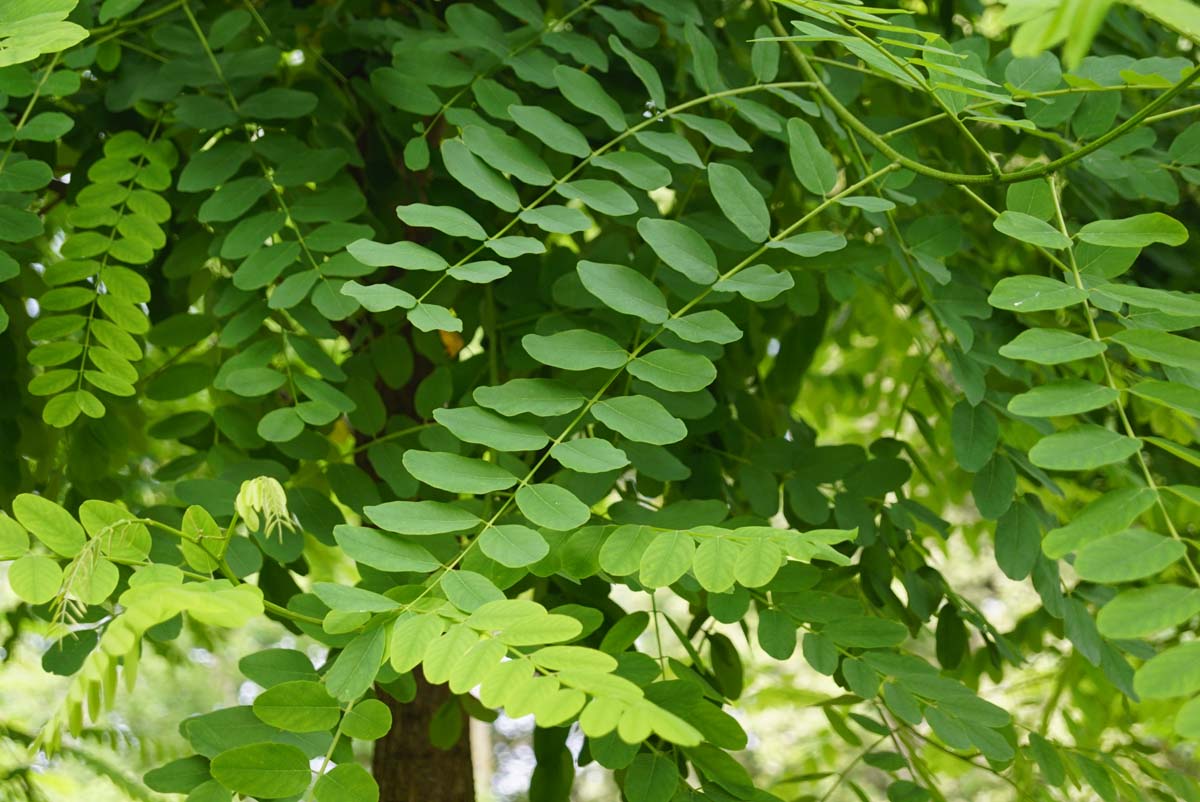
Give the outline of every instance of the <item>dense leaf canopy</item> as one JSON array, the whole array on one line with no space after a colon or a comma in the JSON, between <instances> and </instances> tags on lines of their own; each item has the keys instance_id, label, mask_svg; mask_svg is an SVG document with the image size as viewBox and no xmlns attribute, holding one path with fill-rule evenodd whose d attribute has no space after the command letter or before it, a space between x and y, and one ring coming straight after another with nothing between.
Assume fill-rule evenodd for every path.
<instances>
[{"instance_id":1,"label":"dense leaf canopy","mask_svg":"<svg viewBox=\"0 0 1200 802\"><path fill-rule=\"evenodd\" d=\"M1200 173L1200 123L1192 122L1200 12L1184 0L957 2L857 5L848 1L578 0L425 3L180 0L0 0L0 497L0 557L19 605L8 620L49 634L45 669L71 678L33 745L54 756L123 694L171 694L136 680L140 656L192 628L219 634L265 616L329 650L322 666L292 648L246 653L240 670L264 691L244 707L177 711L193 753L145 775L149 789L199 799L375 800L379 792L350 745L387 736L392 717L380 698L412 699L417 671L476 718L533 716L540 731L534 799L568 798L568 727L586 736L576 762L611 769L628 801L824 799L946 800L944 769L993 775L1015 799L1200 799L1188 743L1200 737L1200 582L1194 545L1200 521L1200 311L1193 226ZM809 697L842 743L815 772L763 779L740 762L749 741L737 714L749 655L801 659L838 690ZM964 553L1028 588L1035 607L1003 626L955 576ZM1035 704L1010 704L1009 686L1033 665L1056 678Z\"/></svg>"}]
</instances>

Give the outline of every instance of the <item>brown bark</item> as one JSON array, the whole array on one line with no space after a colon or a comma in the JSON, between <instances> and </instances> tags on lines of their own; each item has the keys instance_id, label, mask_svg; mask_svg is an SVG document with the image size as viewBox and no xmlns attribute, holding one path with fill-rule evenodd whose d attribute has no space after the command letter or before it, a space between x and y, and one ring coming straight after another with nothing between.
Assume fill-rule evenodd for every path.
<instances>
[{"instance_id":1,"label":"brown bark","mask_svg":"<svg viewBox=\"0 0 1200 802\"><path fill-rule=\"evenodd\" d=\"M429 738L430 723L436 711L450 696L448 687L428 685L418 670L414 675L417 685L416 697L410 703L399 703L385 693L379 694L391 710L393 718L392 730L375 744L372 771L380 790L380 802L475 802L470 740L465 714L462 735L450 750L441 750L431 744Z\"/></svg>"}]
</instances>

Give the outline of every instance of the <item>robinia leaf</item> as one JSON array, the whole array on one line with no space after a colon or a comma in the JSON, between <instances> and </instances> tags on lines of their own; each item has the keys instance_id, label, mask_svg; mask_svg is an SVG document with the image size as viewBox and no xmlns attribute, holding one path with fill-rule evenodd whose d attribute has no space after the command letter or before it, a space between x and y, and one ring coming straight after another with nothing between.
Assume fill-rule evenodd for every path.
<instances>
[{"instance_id":1,"label":"robinia leaf","mask_svg":"<svg viewBox=\"0 0 1200 802\"><path fill-rule=\"evenodd\" d=\"M211 761L210 770L213 777L228 789L238 793L263 799L276 799L300 794L308 787L311 777L308 759L299 748L288 744L260 743L233 748L219 754Z\"/></svg>"},{"instance_id":2,"label":"robinia leaf","mask_svg":"<svg viewBox=\"0 0 1200 802\"><path fill-rule=\"evenodd\" d=\"M613 310L640 318L650 323L661 324L668 318L669 313L663 293L647 278L632 268L620 265L596 263L584 260L578 263L577 272L585 288L596 298Z\"/></svg>"},{"instance_id":3,"label":"robinia leaf","mask_svg":"<svg viewBox=\"0 0 1200 802\"><path fill-rule=\"evenodd\" d=\"M770 234L770 215L763 197L737 168L717 162L711 162L707 170L711 192L722 212L753 243L765 242Z\"/></svg>"},{"instance_id":4,"label":"robinia leaf","mask_svg":"<svg viewBox=\"0 0 1200 802\"><path fill-rule=\"evenodd\" d=\"M1071 429L1044 437L1029 450L1029 458L1037 466L1052 470L1089 470L1125 460L1141 449L1141 444L1139 440L1122 435L1095 424L1082 424Z\"/></svg>"},{"instance_id":5,"label":"robinia leaf","mask_svg":"<svg viewBox=\"0 0 1200 802\"><path fill-rule=\"evenodd\" d=\"M1185 226L1173 218L1158 212L1152 212L1118 220L1102 220L1089 223L1081 228L1077 235L1081 241L1097 245L1120 248L1139 248L1158 243L1174 246L1183 244L1188 238L1188 232Z\"/></svg>"}]
</instances>

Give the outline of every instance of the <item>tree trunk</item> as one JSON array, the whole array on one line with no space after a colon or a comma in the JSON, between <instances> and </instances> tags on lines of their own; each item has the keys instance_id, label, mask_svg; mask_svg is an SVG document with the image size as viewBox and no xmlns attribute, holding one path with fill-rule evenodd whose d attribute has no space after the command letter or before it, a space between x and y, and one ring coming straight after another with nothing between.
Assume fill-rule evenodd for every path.
<instances>
[{"instance_id":1,"label":"tree trunk","mask_svg":"<svg viewBox=\"0 0 1200 802\"><path fill-rule=\"evenodd\" d=\"M411 703L400 703L385 693L379 694L391 710L393 718L392 730L375 744L372 769L374 777L380 789L380 802L475 802L473 770L468 723L464 714L462 735L450 750L441 750L431 744L429 739L430 723L436 711L450 696L448 687L429 685L417 670L414 674L417 686L416 696Z\"/></svg>"}]
</instances>

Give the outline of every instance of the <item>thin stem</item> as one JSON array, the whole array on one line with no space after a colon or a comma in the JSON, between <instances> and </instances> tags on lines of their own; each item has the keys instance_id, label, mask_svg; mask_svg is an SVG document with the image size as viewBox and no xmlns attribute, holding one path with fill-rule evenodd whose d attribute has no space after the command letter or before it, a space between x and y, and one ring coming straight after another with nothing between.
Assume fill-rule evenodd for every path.
<instances>
[{"instance_id":1,"label":"thin stem","mask_svg":"<svg viewBox=\"0 0 1200 802\"><path fill-rule=\"evenodd\" d=\"M888 738L887 734L881 736L865 748L848 764L837 774L834 782L820 798L817 802L826 802L843 782L849 774L863 759L866 755L871 753L878 745Z\"/></svg>"},{"instance_id":2,"label":"thin stem","mask_svg":"<svg viewBox=\"0 0 1200 802\"><path fill-rule=\"evenodd\" d=\"M18 135L28 120L33 108L40 96L43 87L58 61L60 53L55 53L46 67L12 132L9 143L3 155L0 159L0 171L2 171L13 150L15 144L18 139Z\"/></svg>"}]
</instances>

